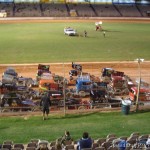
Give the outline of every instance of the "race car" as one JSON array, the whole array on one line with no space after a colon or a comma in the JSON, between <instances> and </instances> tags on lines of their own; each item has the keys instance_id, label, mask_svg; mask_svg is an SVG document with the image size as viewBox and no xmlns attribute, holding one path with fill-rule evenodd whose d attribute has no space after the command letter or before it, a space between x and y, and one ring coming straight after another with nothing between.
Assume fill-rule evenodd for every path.
<instances>
[{"instance_id":1,"label":"race car","mask_svg":"<svg viewBox=\"0 0 150 150\"><path fill-rule=\"evenodd\" d=\"M25 86L30 87L35 84L32 78L25 77L19 76L18 75L18 74L14 68L8 67L4 72L2 76L2 83L5 84L12 84L21 85Z\"/></svg>"},{"instance_id":2,"label":"race car","mask_svg":"<svg viewBox=\"0 0 150 150\"><path fill-rule=\"evenodd\" d=\"M72 28L68 27L66 28L64 28L64 34L70 36L76 36L77 34L76 30Z\"/></svg>"}]
</instances>

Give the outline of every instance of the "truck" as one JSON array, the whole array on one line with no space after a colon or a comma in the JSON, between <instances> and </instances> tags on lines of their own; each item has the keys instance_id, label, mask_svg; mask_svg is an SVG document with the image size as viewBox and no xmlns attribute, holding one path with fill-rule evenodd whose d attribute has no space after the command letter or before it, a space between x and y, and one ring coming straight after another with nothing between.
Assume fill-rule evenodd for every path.
<instances>
[{"instance_id":1,"label":"truck","mask_svg":"<svg viewBox=\"0 0 150 150\"><path fill-rule=\"evenodd\" d=\"M59 105L57 104L61 103L61 101L63 98L63 89L62 85L57 83L53 80L43 80L45 79L39 81L39 92L41 96L43 93L48 91L50 95L51 102L53 106L55 105Z\"/></svg>"},{"instance_id":2,"label":"truck","mask_svg":"<svg viewBox=\"0 0 150 150\"><path fill-rule=\"evenodd\" d=\"M80 93L78 94L82 93L85 97L85 95L89 95L90 93L92 82L90 78L90 76L86 75L88 76L79 76L76 81L76 86L75 84L76 88L76 93Z\"/></svg>"},{"instance_id":3,"label":"truck","mask_svg":"<svg viewBox=\"0 0 150 150\"><path fill-rule=\"evenodd\" d=\"M82 65L81 64L77 64L73 62L72 63L72 68L74 69L82 72Z\"/></svg>"},{"instance_id":4,"label":"truck","mask_svg":"<svg viewBox=\"0 0 150 150\"><path fill-rule=\"evenodd\" d=\"M108 83L110 82L112 73L114 72L114 69L110 68L102 68L101 73L101 78L100 76L101 80L102 81Z\"/></svg>"},{"instance_id":5,"label":"truck","mask_svg":"<svg viewBox=\"0 0 150 150\"><path fill-rule=\"evenodd\" d=\"M139 94L139 102L148 102L149 101L150 103L150 89L145 87L140 87ZM131 101L135 102L137 98L138 87L136 86L134 87L132 87L129 92L129 97Z\"/></svg>"},{"instance_id":6,"label":"truck","mask_svg":"<svg viewBox=\"0 0 150 150\"><path fill-rule=\"evenodd\" d=\"M0 18L6 18L7 16L7 12L4 10L0 10Z\"/></svg>"},{"instance_id":7,"label":"truck","mask_svg":"<svg viewBox=\"0 0 150 150\"><path fill-rule=\"evenodd\" d=\"M24 86L30 87L34 85L35 83L33 79L28 77L19 76L15 69L11 67L8 67L4 72L2 76L2 83L5 84L14 84Z\"/></svg>"},{"instance_id":8,"label":"truck","mask_svg":"<svg viewBox=\"0 0 150 150\"><path fill-rule=\"evenodd\" d=\"M128 82L124 76L124 72L116 71L114 71L111 75L111 80L109 84L108 85L110 89L111 92L115 95L123 95L127 94L127 95L129 94L128 83Z\"/></svg>"},{"instance_id":9,"label":"truck","mask_svg":"<svg viewBox=\"0 0 150 150\"><path fill-rule=\"evenodd\" d=\"M90 99L92 103L96 103L107 102L108 100L109 95L108 97L107 86L108 85L104 82L99 82L97 83L93 83L91 88L90 95Z\"/></svg>"},{"instance_id":10,"label":"truck","mask_svg":"<svg viewBox=\"0 0 150 150\"><path fill-rule=\"evenodd\" d=\"M57 91L62 90L62 85L61 85L57 83L52 79L46 80L48 79L43 79L39 81L39 90L40 92L45 91L50 91L48 90Z\"/></svg>"}]
</instances>

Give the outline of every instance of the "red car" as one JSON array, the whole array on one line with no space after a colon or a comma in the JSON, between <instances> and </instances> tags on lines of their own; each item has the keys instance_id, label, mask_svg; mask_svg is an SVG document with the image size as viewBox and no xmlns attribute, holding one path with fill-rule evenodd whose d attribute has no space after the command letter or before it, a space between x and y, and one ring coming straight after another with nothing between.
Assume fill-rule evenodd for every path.
<instances>
[{"instance_id":1,"label":"red car","mask_svg":"<svg viewBox=\"0 0 150 150\"><path fill-rule=\"evenodd\" d=\"M150 89L143 87L140 88L139 97L139 101L150 101ZM133 87L130 89L129 96L132 101L136 101L137 95L138 90L137 87Z\"/></svg>"}]
</instances>

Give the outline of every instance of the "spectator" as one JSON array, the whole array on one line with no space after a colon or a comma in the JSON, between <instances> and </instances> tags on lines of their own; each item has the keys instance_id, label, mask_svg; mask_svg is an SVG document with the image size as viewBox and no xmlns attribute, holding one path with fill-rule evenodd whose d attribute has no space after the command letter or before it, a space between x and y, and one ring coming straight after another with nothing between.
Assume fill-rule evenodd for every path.
<instances>
[{"instance_id":1,"label":"spectator","mask_svg":"<svg viewBox=\"0 0 150 150\"><path fill-rule=\"evenodd\" d=\"M38 150L48 150L48 148L45 144L41 144Z\"/></svg>"},{"instance_id":2,"label":"spectator","mask_svg":"<svg viewBox=\"0 0 150 150\"><path fill-rule=\"evenodd\" d=\"M78 141L77 146L77 150L81 150L85 148L91 148L92 146L92 140L89 136L88 132L84 132L83 135L83 137Z\"/></svg>"},{"instance_id":3,"label":"spectator","mask_svg":"<svg viewBox=\"0 0 150 150\"><path fill-rule=\"evenodd\" d=\"M150 146L150 134L146 142L146 145L149 149Z\"/></svg>"},{"instance_id":4,"label":"spectator","mask_svg":"<svg viewBox=\"0 0 150 150\"><path fill-rule=\"evenodd\" d=\"M105 39L106 34L104 30L103 35Z\"/></svg>"},{"instance_id":5,"label":"spectator","mask_svg":"<svg viewBox=\"0 0 150 150\"><path fill-rule=\"evenodd\" d=\"M97 24L96 27L95 31L96 29L96 31L100 29L100 28Z\"/></svg>"},{"instance_id":6,"label":"spectator","mask_svg":"<svg viewBox=\"0 0 150 150\"><path fill-rule=\"evenodd\" d=\"M38 145L37 150L48 150L48 146L49 142L44 140L39 140L37 144Z\"/></svg>"},{"instance_id":7,"label":"spectator","mask_svg":"<svg viewBox=\"0 0 150 150\"><path fill-rule=\"evenodd\" d=\"M62 142L60 142L64 145L65 145L65 141L71 141L72 143L72 137L71 139L70 132L69 131L65 131L65 133L63 137L62 138Z\"/></svg>"},{"instance_id":8,"label":"spectator","mask_svg":"<svg viewBox=\"0 0 150 150\"><path fill-rule=\"evenodd\" d=\"M40 104L41 107L42 105L43 116L43 120L48 119L49 109L49 108L51 104L49 92L45 92L44 96L42 96Z\"/></svg>"},{"instance_id":9,"label":"spectator","mask_svg":"<svg viewBox=\"0 0 150 150\"><path fill-rule=\"evenodd\" d=\"M125 150L126 148L127 142L125 140L121 140L118 145L119 146L119 150Z\"/></svg>"},{"instance_id":10,"label":"spectator","mask_svg":"<svg viewBox=\"0 0 150 150\"><path fill-rule=\"evenodd\" d=\"M87 37L87 32L88 31L84 30L84 37Z\"/></svg>"}]
</instances>

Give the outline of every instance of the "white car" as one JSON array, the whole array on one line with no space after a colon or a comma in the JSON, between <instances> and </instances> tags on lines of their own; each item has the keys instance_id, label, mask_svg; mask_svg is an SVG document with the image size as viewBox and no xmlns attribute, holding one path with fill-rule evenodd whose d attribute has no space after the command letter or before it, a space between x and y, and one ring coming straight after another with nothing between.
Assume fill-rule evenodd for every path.
<instances>
[{"instance_id":1,"label":"white car","mask_svg":"<svg viewBox=\"0 0 150 150\"><path fill-rule=\"evenodd\" d=\"M64 28L64 34L67 35L72 36L76 36L77 34L76 30L72 28L68 27L69 28Z\"/></svg>"},{"instance_id":2,"label":"white car","mask_svg":"<svg viewBox=\"0 0 150 150\"><path fill-rule=\"evenodd\" d=\"M7 14L5 10L1 10L0 13L0 18L4 18L7 17Z\"/></svg>"},{"instance_id":3,"label":"white car","mask_svg":"<svg viewBox=\"0 0 150 150\"><path fill-rule=\"evenodd\" d=\"M52 74L50 73L42 73L41 78L42 79L46 80L47 79L48 80L52 80L53 78Z\"/></svg>"}]
</instances>

